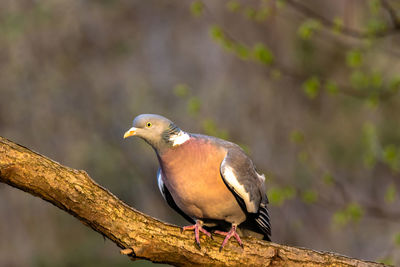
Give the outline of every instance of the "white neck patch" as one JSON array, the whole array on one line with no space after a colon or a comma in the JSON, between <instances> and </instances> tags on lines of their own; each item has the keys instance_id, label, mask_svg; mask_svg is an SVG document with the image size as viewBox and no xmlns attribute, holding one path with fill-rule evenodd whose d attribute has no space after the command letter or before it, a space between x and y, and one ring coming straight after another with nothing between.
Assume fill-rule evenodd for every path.
<instances>
[{"instance_id":1,"label":"white neck patch","mask_svg":"<svg viewBox=\"0 0 400 267\"><path fill-rule=\"evenodd\" d=\"M180 145L184 143L190 139L190 135L181 130L178 134L170 136L169 141L173 142L172 146Z\"/></svg>"}]
</instances>

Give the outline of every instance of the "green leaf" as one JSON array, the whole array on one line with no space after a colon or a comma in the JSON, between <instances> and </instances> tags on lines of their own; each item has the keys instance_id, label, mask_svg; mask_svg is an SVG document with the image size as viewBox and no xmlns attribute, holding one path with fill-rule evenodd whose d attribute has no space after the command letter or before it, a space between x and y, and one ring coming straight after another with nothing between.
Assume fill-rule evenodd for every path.
<instances>
[{"instance_id":1,"label":"green leaf","mask_svg":"<svg viewBox=\"0 0 400 267\"><path fill-rule=\"evenodd\" d=\"M259 9L256 14L255 19L255 20L259 22L263 22L270 16L271 12L270 8L268 7L264 7L260 9Z\"/></svg>"},{"instance_id":2,"label":"green leaf","mask_svg":"<svg viewBox=\"0 0 400 267\"><path fill-rule=\"evenodd\" d=\"M247 18L251 19L255 19L256 15L256 10L254 8L250 7L246 7L244 10L244 14Z\"/></svg>"},{"instance_id":3,"label":"green leaf","mask_svg":"<svg viewBox=\"0 0 400 267\"><path fill-rule=\"evenodd\" d=\"M235 44L234 46L234 50L237 56L242 59L244 60L249 58L250 54L250 52L248 48L245 45L241 44Z\"/></svg>"},{"instance_id":4,"label":"green leaf","mask_svg":"<svg viewBox=\"0 0 400 267\"><path fill-rule=\"evenodd\" d=\"M230 52L234 52L239 55L245 54L242 52L244 51L248 48L246 48L242 45L234 43L233 41L226 37L222 28L217 25L213 25L210 29L209 33L213 39L215 41L220 44L223 48Z\"/></svg>"},{"instance_id":5,"label":"green leaf","mask_svg":"<svg viewBox=\"0 0 400 267\"><path fill-rule=\"evenodd\" d=\"M187 97L189 93L189 89L187 85L185 84L178 84L174 87L173 91L175 95L182 98Z\"/></svg>"},{"instance_id":6,"label":"green leaf","mask_svg":"<svg viewBox=\"0 0 400 267\"><path fill-rule=\"evenodd\" d=\"M397 159L399 152L396 146L392 144L390 145L385 146L384 151L384 161L388 163L392 163L393 162Z\"/></svg>"},{"instance_id":7,"label":"green leaf","mask_svg":"<svg viewBox=\"0 0 400 267\"><path fill-rule=\"evenodd\" d=\"M358 204L354 202L352 203L351 203L345 208L341 210L336 211L333 216L333 223L339 226L343 226L351 222L356 223L358 223L362 217L364 213L362 207Z\"/></svg>"},{"instance_id":8,"label":"green leaf","mask_svg":"<svg viewBox=\"0 0 400 267\"><path fill-rule=\"evenodd\" d=\"M304 135L301 131L297 130L293 130L290 134L290 138L291 142L296 143L294 144L299 144L303 143L304 139Z\"/></svg>"},{"instance_id":9,"label":"green leaf","mask_svg":"<svg viewBox=\"0 0 400 267\"><path fill-rule=\"evenodd\" d=\"M267 48L264 44L260 43L258 43L254 46L253 51L253 55L256 60L264 64L269 65L273 62L273 55L269 48Z\"/></svg>"},{"instance_id":10,"label":"green leaf","mask_svg":"<svg viewBox=\"0 0 400 267\"><path fill-rule=\"evenodd\" d=\"M349 51L346 56L346 62L349 67L356 68L361 66L363 62L363 57L360 50L356 49Z\"/></svg>"},{"instance_id":11,"label":"green leaf","mask_svg":"<svg viewBox=\"0 0 400 267\"><path fill-rule=\"evenodd\" d=\"M304 91L308 97L308 98L313 99L315 99L317 96L319 92L320 86L320 82L318 77L314 76L308 79L303 83L303 87Z\"/></svg>"},{"instance_id":12,"label":"green leaf","mask_svg":"<svg viewBox=\"0 0 400 267\"><path fill-rule=\"evenodd\" d=\"M335 81L327 81L325 84L325 88L328 93L332 95L337 95L339 91L338 87Z\"/></svg>"},{"instance_id":13,"label":"green leaf","mask_svg":"<svg viewBox=\"0 0 400 267\"><path fill-rule=\"evenodd\" d=\"M362 217L364 212L362 208L359 204L355 203L350 203L352 204L349 204L346 210L347 214L348 213L350 220L351 220L356 223L358 223Z\"/></svg>"},{"instance_id":14,"label":"green leaf","mask_svg":"<svg viewBox=\"0 0 400 267\"><path fill-rule=\"evenodd\" d=\"M382 19L372 18L370 18L367 23L367 32L372 36L378 33L383 32L387 29L387 25L385 23Z\"/></svg>"},{"instance_id":15,"label":"green leaf","mask_svg":"<svg viewBox=\"0 0 400 267\"><path fill-rule=\"evenodd\" d=\"M313 19L308 19L302 23L298 29L298 31L297 32L301 39L305 40L309 40L313 37L314 33L318 31L321 27L321 23L317 20Z\"/></svg>"},{"instance_id":16,"label":"green leaf","mask_svg":"<svg viewBox=\"0 0 400 267\"><path fill-rule=\"evenodd\" d=\"M270 203L275 206L280 206L287 200L292 199L295 195L295 190L293 187L287 186L285 187L270 187L267 192Z\"/></svg>"},{"instance_id":17,"label":"green leaf","mask_svg":"<svg viewBox=\"0 0 400 267\"><path fill-rule=\"evenodd\" d=\"M383 160L392 170L396 172L400 170L400 149L395 146L396 145L391 144L384 147L383 152Z\"/></svg>"},{"instance_id":18,"label":"green leaf","mask_svg":"<svg viewBox=\"0 0 400 267\"><path fill-rule=\"evenodd\" d=\"M269 201L270 201L271 205L277 206L281 206L283 204L284 200L283 194L281 192L278 188L272 187L270 188L269 188L267 193Z\"/></svg>"},{"instance_id":19,"label":"green leaf","mask_svg":"<svg viewBox=\"0 0 400 267\"><path fill-rule=\"evenodd\" d=\"M344 24L343 19L339 17L335 17L333 21L333 28L332 30L336 33L340 33L342 31Z\"/></svg>"},{"instance_id":20,"label":"green leaf","mask_svg":"<svg viewBox=\"0 0 400 267\"><path fill-rule=\"evenodd\" d=\"M395 201L397 192L396 188L394 184L390 184L387 188L385 195L385 201L388 203L393 203Z\"/></svg>"},{"instance_id":21,"label":"green leaf","mask_svg":"<svg viewBox=\"0 0 400 267\"><path fill-rule=\"evenodd\" d=\"M369 8L370 12L374 15L377 15L379 12L381 8L381 1L379 0L369 0L368 3Z\"/></svg>"},{"instance_id":22,"label":"green leaf","mask_svg":"<svg viewBox=\"0 0 400 267\"><path fill-rule=\"evenodd\" d=\"M201 100L196 97L191 97L188 102L187 109L188 107L188 112L192 115L197 115L199 113L201 106Z\"/></svg>"},{"instance_id":23,"label":"green leaf","mask_svg":"<svg viewBox=\"0 0 400 267\"><path fill-rule=\"evenodd\" d=\"M318 198L318 196L317 192L316 192L312 190L306 190L308 191L304 191L301 196L303 201L308 204L311 204L316 202Z\"/></svg>"},{"instance_id":24,"label":"green leaf","mask_svg":"<svg viewBox=\"0 0 400 267\"><path fill-rule=\"evenodd\" d=\"M348 218L347 214L343 211L339 210L341 211L336 211L333 216L333 223L336 225L341 226L345 226L348 222Z\"/></svg>"},{"instance_id":25,"label":"green leaf","mask_svg":"<svg viewBox=\"0 0 400 267\"><path fill-rule=\"evenodd\" d=\"M352 86L358 89L363 88L367 88L369 85L369 77L363 72L359 70L356 70L351 73L350 79Z\"/></svg>"},{"instance_id":26,"label":"green leaf","mask_svg":"<svg viewBox=\"0 0 400 267\"><path fill-rule=\"evenodd\" d=\"M191 11L192 15L196 17L200 17L203 13L204 7L204 5L202 1L194 1L193 3L192 1L191 7Z\"/></svg>"},{"instance_id":27,"label":"green leaf","mask_svg":"<svg viewBox=\"0 0 400 267\"><path fill-rule=\"evenodd\" d=\"M220 40L224 39L224 34L222 28L217 25L213 25L210 30L210 34L214 40L218 41L222 41Z\"/></svg>"},{"instance_id":28,"label":"green leaf","mask_svg":"<svg viewBox=\"0 0 400 267\"><path fill-rule=\"evenodd\" d=\"M327 185L333 185L334 181L334 176L333 178L332 174L328 173L325 173L322 178L324 183Z\"/></svg>"},{"instance_id":29,"label":"green leaf","mask_svg":"<svg viewBox=\"0 0 400 267\"><path fill-rule=\"evenodd\" d=\"M240 8L240 3L238 1L234 0L230 1L229 1L226 6L229 11L233 12L237 12Z\"/></svg>"},{"instance_id":30,"label":"green leaf","mask_svg":"<svg viewBox=\"0 0 400 267\"><path fill-rule=\"evenodd\" d=\"M399 91L400 87L400 76L396 77L394 77L390 82L389 87L390 91L395 92Z\"/></svg>"},{"instance_id":31,"label":"green leaf","mask_svg":"<svg viewBox=\"0 0 400 267\"><path fill-rule=\"evenodd\" d=\"M370 78L370 82L373 87L377 89L381 88L383 84L383 81L382 74L378 72L376 72L372 74Z\"/></svg>"},{"instance_id":32,"label":"green leaf","mask_svg":"<svg viewBox=\"0 0 400 267\"><path fill-rule=\"evenodd\" d=\"M234 52L235 47L236 49L236 44L232 41L228 39L225 38L225 35L221 40L220 44L221 43L223 47L223 48L230 52Z\"/></svg>"},{"instance_id":33,"label":"green leaf","mask_svg":"<svg viewBox=\"0 0 400 267\"><path fill-rule=\"evenodd\" d=\"M368 107L373 109L377 107L378 106L380 101L379 96L380 95L374 94L370 95L366 100L366 101L368 105Z\"/></svg>"},{"instance_id":34,"label":"green leaf","mask_svg":"<svg viewBox=\"0 0 400 267\"><path fill-rule=\"evenodd\" d=\"M296 190L293 188L295 187L287 186L283 188L283 192L285 197L287 198L285 199L290 199L294 198L294 197L296 194Z\"/></svg>"}]
</instances>

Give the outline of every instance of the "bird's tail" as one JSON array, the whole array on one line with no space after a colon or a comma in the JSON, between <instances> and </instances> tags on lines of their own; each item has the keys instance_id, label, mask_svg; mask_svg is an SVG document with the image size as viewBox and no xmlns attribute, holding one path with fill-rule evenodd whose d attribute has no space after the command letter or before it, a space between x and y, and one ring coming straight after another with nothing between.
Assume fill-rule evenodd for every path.
<instances>
[{"instance_id":1,"label":"bird's tail","mask_svg":"<svg viewBox=\"0 0 400 267\"><path fill-rule=\"evenodd\" d=\"M264 234L264 240L271 241L270 237L271 235L271 229L270 218L266 203L261 203L258 212L257 216L255 219L256 222L259 227Z\"/></svg>"}]
</instances>

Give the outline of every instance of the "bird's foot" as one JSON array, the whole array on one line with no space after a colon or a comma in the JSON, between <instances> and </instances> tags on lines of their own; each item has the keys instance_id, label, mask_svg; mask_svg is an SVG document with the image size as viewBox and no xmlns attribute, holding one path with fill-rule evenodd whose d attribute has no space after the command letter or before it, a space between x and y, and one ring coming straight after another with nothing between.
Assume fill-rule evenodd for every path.
<instances>
[{"instance_id":1,"label":"bird's foot","mask_svg":"<svg viewBox=\"0 0 400 267\"><path fill-rule=\"evenodd\" d=\"M221 245L220 250L221 252L223 248L227 243L232 236L236 239L240 246L243 248L243 244L239 236L236 231L237 227L236 225L233 225L229 232L225 232L216 230L215 233L226 236L222 244Z\"/></svg>"},{"instance_id":2,"label":"bird's foot","mask_svg":"<svg viewBox=\"0 0 400 267\"><path fill-rule=\"evenodd\" d=\"M196 244L197 244L199 248L201 248L199 238L199 232L201 232L203 233L212 239L213 239L211 233L210 233L202 227L202 222L198 220L197 219L196 224L190 226L186 226L182 227L181 232L182 232L186 230L194 230L195 234L195 236Z\"/></svg>"}]
</instances>

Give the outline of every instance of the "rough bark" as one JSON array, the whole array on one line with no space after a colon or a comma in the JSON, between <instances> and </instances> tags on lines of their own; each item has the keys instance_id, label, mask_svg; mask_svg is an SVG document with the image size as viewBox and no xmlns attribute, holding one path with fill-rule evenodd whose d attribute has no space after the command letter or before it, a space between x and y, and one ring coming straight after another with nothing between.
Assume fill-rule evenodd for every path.
<instances>
[{"instance_id":1,"label":"rough bark","mask_svg":"<svg viewBox=\"0 0 400 267\"><path fill-rule=\"evenodd\" d=\"M248 238L244 238L244 248L239 247L236 242L229 242L222 252L219 252L219 247L223 237L215 236L214 240L201 236L202 248L198 249L195 245L192 231L181 233L179 227L164 223L140 212L130 207L91 179L85 171L69 168L0 136L0 181L39 197L51 203L79 219L83 223L113 241L122 249L122 253L127 254L133 259L139 258L161 263L167 263L178 266L213 265L224 265L229 266L246 265L269 266L385 266L377 263L363 261L327 252L319 252L307 249L286 246Z\"/></svg>"}]
</instances>

